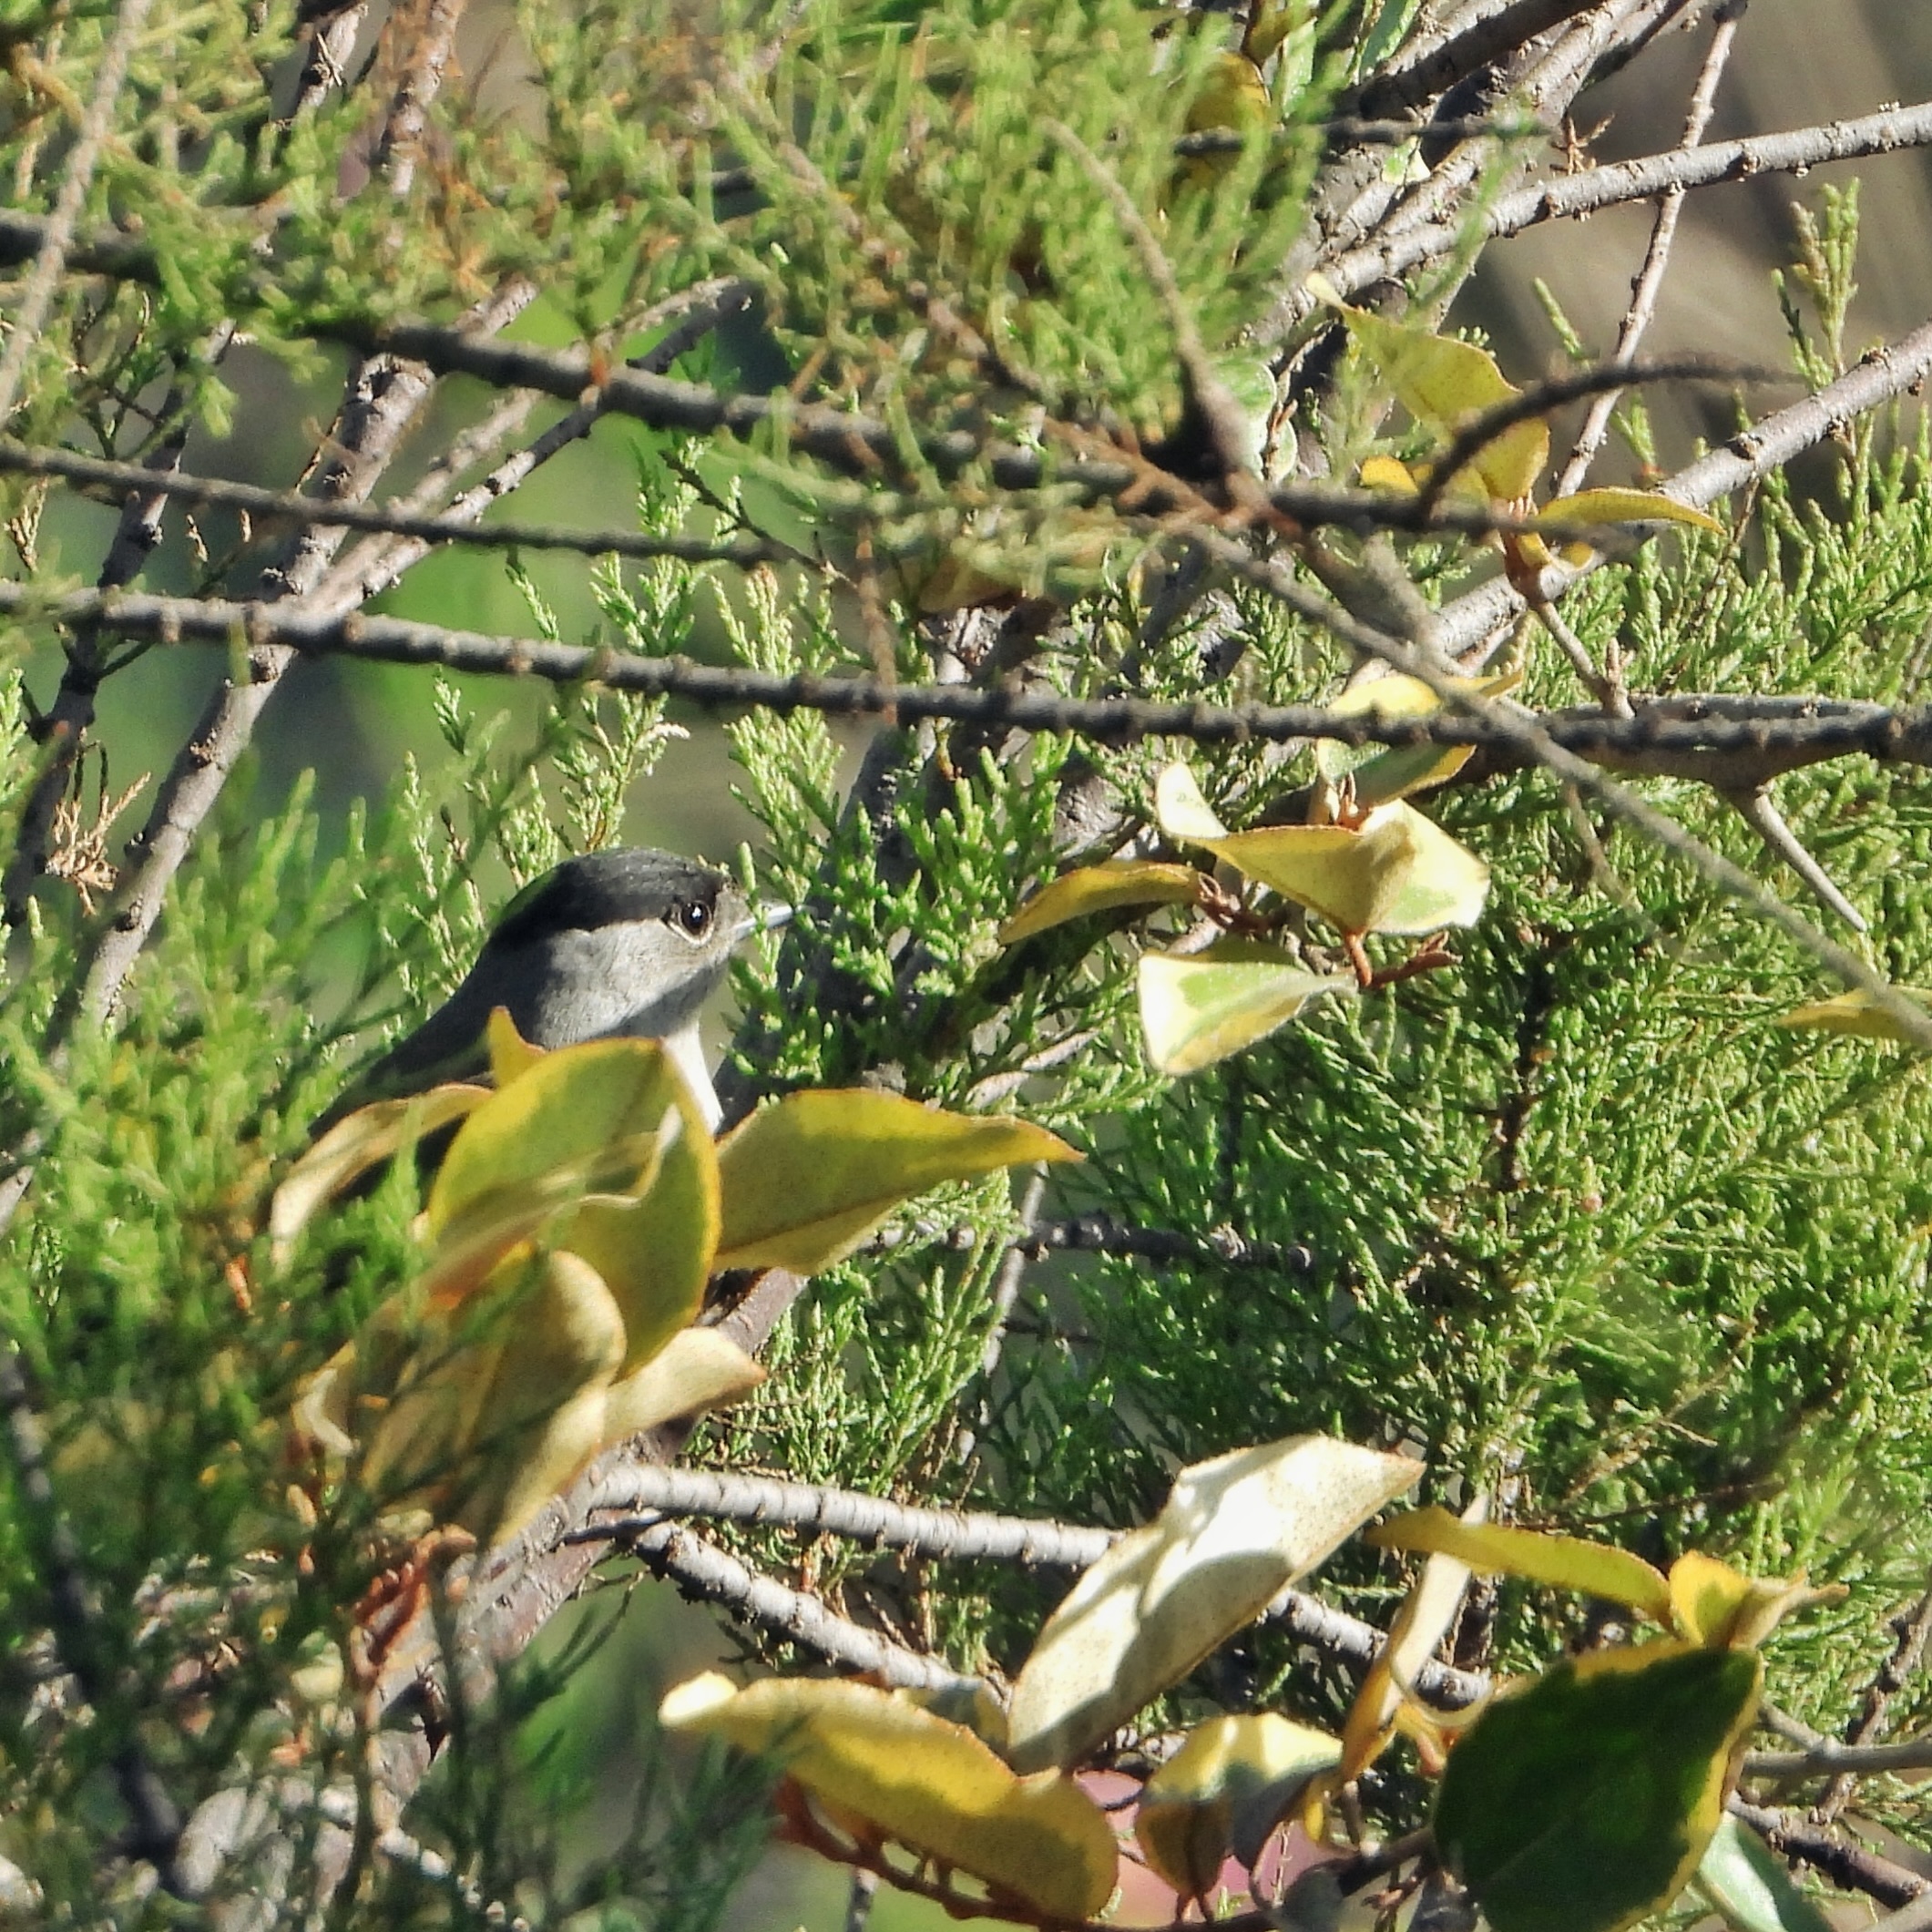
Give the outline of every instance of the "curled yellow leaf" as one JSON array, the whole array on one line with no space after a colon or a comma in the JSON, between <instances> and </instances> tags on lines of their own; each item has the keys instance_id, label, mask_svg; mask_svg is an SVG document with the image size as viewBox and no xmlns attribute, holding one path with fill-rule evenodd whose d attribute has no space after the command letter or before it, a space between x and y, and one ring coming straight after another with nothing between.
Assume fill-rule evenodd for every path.
<instances>
[{"instance_id":1,"label":"curled yellow leaf","mask_svg":"<svg viewBox=\"0 0 1932 1932\"><path fill-rule=\"evenodd\" d=\"M1281 949L1250 942L1224 941L1191 955L1147 953L1138 962L1139 1008L1149 1061L1159 1071L1175 1077L1190 1074L1242 1049L1281 1028L1317 996L1352 997L1360 990L1354 975L1315 974Z\"/></svg>"}]
</instances>

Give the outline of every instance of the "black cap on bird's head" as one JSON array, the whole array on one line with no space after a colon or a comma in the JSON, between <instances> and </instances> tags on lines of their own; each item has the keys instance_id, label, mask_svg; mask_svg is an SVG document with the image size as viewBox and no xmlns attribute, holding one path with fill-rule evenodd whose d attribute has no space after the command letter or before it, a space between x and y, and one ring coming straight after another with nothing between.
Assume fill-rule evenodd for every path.
<instances>
[{"instance_id":1,"label":"black cap on bird's head","mask_svg":"<svg viewBox=\"0 0 1932 1932\"><path fill-rule=\"evenodd\" d=\"M717 1106L698 1040L698 1012L721 981L734 947L756 927L742 891L723 873L677 854L652 849L623 849L573 857L527 884L509 902L467 976L444 1005L371 1068L317 1125L324 1128L356 1106L482 1075L487 1065L485 1032L491 1010L502 1006L526 1040L547 1050L611 1035L661 1038L714 1120Z\"/></svg>"}]
</instances>

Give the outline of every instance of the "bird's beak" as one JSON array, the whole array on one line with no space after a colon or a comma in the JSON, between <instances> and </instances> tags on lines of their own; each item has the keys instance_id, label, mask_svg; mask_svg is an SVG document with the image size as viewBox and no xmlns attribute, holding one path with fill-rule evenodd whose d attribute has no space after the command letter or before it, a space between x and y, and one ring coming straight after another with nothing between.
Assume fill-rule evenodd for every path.
<instances>
[{"instance_id":1,"label":"bird's beak","mask_svg":"<svg viewBox=\"0 0 1932 1932\"><path fill-rule=\"evenodd\" d=\"M780 904L764 909L758 921L760 928L766 931L779 929L791 923L795 915L795 908L789 905Z\"/></svg>"}]
</instances>

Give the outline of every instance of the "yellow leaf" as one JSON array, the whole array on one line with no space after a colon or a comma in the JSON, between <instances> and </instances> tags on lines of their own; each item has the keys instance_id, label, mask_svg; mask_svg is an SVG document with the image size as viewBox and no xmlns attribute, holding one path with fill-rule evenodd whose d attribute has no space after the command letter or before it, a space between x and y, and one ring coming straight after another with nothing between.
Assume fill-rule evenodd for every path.
<instances>
[{"instance_id":1,"label":"yellow leaf","mask_svg":"<svg viewBox=\"0 0 1932 1932\"><path fill-rule=\"evenodd\" d=\"M1620 1602L1668 1627L1671 1620L1671 1590L1664 1576L1652 1566L1625 1550L1569 1537L1497 1525L1462 1523L1437 1506L1430 1506L1379 1525L1366 1534L1366 1540L1384 1548L1440 1553L1457 1558L1479 1573L1512 1575Z\"/></svg>"},{"instance_id":2,"label":"yellow leaf","mask_svg":"<svg viewBox=\"0 0 1932 1932\"><path fill-rule=\"evenodd\" d=\"M354 1407L373 1418L365 1437L352 1419L350 1433L362 1441L361 1480L386 1511L419 1503L442 1521L460 1523L488 1543L502 1525L505 1500L534 1481L567 1480L582 1441L594 1446L601 1412L596 1401L622 1362L625 1331L615 1300L596 1271L574 1254L552 1253L529 1263L517 1258L498 1272L494 1307L423 1322L399 1370L358 1337Z\"/></svg>"},{"instance_id":3,"label":"yellow leaf","mask_svg":"<svg viewBox=\"0 0 1932 1932\"><path fill-rule=\"evenodd\" d=\"M670 1339L643 1368L614 1384L594 1381L551 1412L526 1455L507 1467L500 1491L488 1497L489 1516L464 1521L486 1543L506 1541L521 1530L551 1498L567 1488L599 1453L630 1437L739 1399L764 1381L764 1371L743 1351L716 1330L687 1328Z\"/></svg>"},{"instance_id":4,"label":"yellow leaf","mask_svg":"<svg viewBox=\"0 0 1932 1932\"><path fill-rule=\"evenodd\" d=\"M1395 323L1362 310L1344 306L1343 312L1353 341L1417 422L1447 440L1485 413L1518 398L1521 393L1503 377L1493 358L1478 347ZM1549 459L1549 431L1541 420L1516 424L1489 443L1468 465L1490 499L1508 503L1528 498Z\"/></svg>"},{"instance_id":5,"label":"yellow leaf","mask_svg":"<svg viewBox=\"0 0 1932 1932\"><path fill-rule=\"evenodd\" d=\"M1226 829L1206 802L1188 765L1177 762L1165 767L1158 776L1155 796L1157 821L1164 834L1176 842L1209 844L1228 835Z\"/></svg>"},{"instance_id":6,"label":"yellow leaf","mask_svg":"<svg viewBox=\"0 0 1932 1932\"><path fill-rule=\"evenodd\" d=\"M486 1024L486 1041L493 1083L499 1089L506 1088L542 1058L544 1050L522 1039L506 1007L494 1007Z\"/></svg>"},{"instance_id":7,"label":"yellow leaf","mask_svg":"<svg viewBox=\"0 0 1932 1932\"><path fill-rule=\"evenodd\" d=\"M1365 488L1379 490L1405 496L1419 495L1419 485L1409 467L1395 458L1385 455L1376 455L1365 459L1360 469L1360 482Z\"/></svg>"},{"instance_id":8,"label":"yellow leaf","mask_svg":"<svg viewBox=\"0 0 1932 1932\"><path fill-rule=\"evenodd\" d=\"M1798 1007L1779 1018L1776 1024L1786 1028L1819 1031L1906 1044L1916 1044L1892 1016L1877 1006L1867 993L1855 991ZM1932 1008L1932 991L1902 986L1895 989L1906 997Z\"/></svg>"},{"instance_id":9,"label":"yellow leaf","mask_svg":"<svg viewBox=\"0 0 1932 1932\"><path fill-rule=\"evenodd\" d=\"M1323 915L1345 933L1427 934L1443 927L1475 925L1486 903L1489 874L1486 864L1405 802L1397 801L1374 808L1355 830L1338 825L1268 828L1216 839L1210 848L1237 868L1290 899Z\"/></svg>"},{"instance_id":10,"label":"yellow leaf","mask_svg":"<svg viewBox=\"0 0 1932 1932\"><path fill-rule=\"evenodd\" d=\"M1136 1812L1135 1838L1151 1867L1184 1899L1206 1899L1218 1883L1223 1864L1231 1855L1251 1870L1273 1830L1299 1799L1313 1776L1338 1763L1342 1745L1334 1736L1272 1713L1213 1718L1193 1728L1181 1747L1145 1785Z\"/></svg>"},{"instance_id":11,"label":"yellow leaf","mask_svg":"<svg viewBox=\"0 0 1932 1932\"><path fill-rule=\"evenodd\" d=\"M1397 1713L1416 1676L1455 1622L1471 1576L1470 1567L1453 1556L1439 1552L1430 1555L1397 1613L1385 1644L1373 1661L1350 1710L1344 1730L1344 1749L1337 1784L1351 1782L1378 1757L1393 1735ZM1460 1520L1470 1527L1482 1521L1487 1498L1479 1498Z\"/></svg>"},{"instance_id":12,"label":"yellow leaf","mask_svg":"<svg viewBox=\"0 0 1932 1932\"><path fill-rule=\"evenodd\" d=\"M676 1116L647 1186L633 1197L596 1196L586 1200L557 1231L555 1241L588 1262L607 1281L623 1315L627 1335L624 1371L639 1366L696 1317L712 1267L721 1221L721 1185L716 1150L698 1105L680 1079L675 1082Z\"/></svg>"},{"instance_id":13,"label":"yellow leaf","mask_svg":"<svg viewBox=\"0 0 1932 1932\"><path fill-rule=\"evenodd\" d=\"M1563 529L1628 523L1661 522L1699 527L1722 537L1727 534L1723 526L1702 510L1650 491L1604 486L1551 500L1534 519L1538 529Z\"/></svg>"},{"instance_id":14,"label":"yellow leaf","mask_svg":"<svg viewBox=\"0 0 1932 1932\"><path fill-rule=\"evenodd\" d=\"M1226 128L1240 131L1267 126L1273 115L1266 87L1255 61L1240 53L1223 51L1213 56L1207 66L1204 82L1189 106L1184 125L1191 133Z\"/></svg>"},{"instance_id":15,"label":"yellow leaf","mask_svg":"<svg viewBox=\"0 0 1932 1932\"><path fill-rule=\"evenodd\" d=\"M1109 860L1097 865L1078 868L1061 875L1028 897L998 931L1001 944L1008 946L1078 917L1126 906L1191 903L1199 898L1203 878L1194 868L1176 864L1130 860Z\"/></svg>"},{"instance_id":16,"label":"yellow leaf","mask_svg":"<svg viewBox=\"0 0 1932 1932\"><path fill-rule=\"evenodd\" d=\"M1010 1760L1021 1770L1071 1763L1161 1692L1181 1680L1229 1636L1252 1620L1278 1592L1321 1562L1369 1516L1416 1482L1422 1466L1407 1458L1310 1435L1234 1452L1182 1470L1160 1517L1118 1541L1080 1579L1046 1624L1015 1686L1008 1715Z\"/></svg>"},{"instance_id":17,"label":"yellow leaf","mask_svg":"<svg viewBox=\"0 0 1932 1932\"><path fill-rule=\"evenodd\" d=\"M406 1098L372 1103L340 1119L296 1161L272 1199L269 1228L278 1261L284 1259L293 1240L321 1205L364 1172L394 1158L402 1148L462 1117L490 1097L483 1086L451 1083Z\"/></svg>"},{"instance_id":18,"label":"yellow leaf","mask_svg":"<svg viewBox=\"0 0 1932 1932\"><path fill-rule=\"evenodd\" d=\"M1786 1616L1819 1603L1839 1600L1845 1594L1842 1585L1811 1589L1803 1575L1788 1579L1753 1579L1713 1558L1693 1550L1678 1559L1669 1573L1672 1613L1677 1631L1689 1641L1709 1647L1753 1648L1762 1643Z\"/></svg>"},{"instance_id":19,"label":"yellow leaf","mask_svg":"<svg viewBox=\"0 0 1932 1932\"><path fill-rule=\"evenodd\" d=\"M1117 1845L1106 1817L1069 1777L1051 1771L1031 1778L1017 1777L977 1736L891 1693L862 1683L769 1679L739 1690L718 1672L677 1686L664 1700L659 1717L666 1730L721 1736L750 1752L777 1755L798 1784L841 1813L865 1820L883 1835L983 1881L994 1893L1056 1919L1083 1920L1099 1912L1114 1890Z\"/></svg>"},{"instance_id":20,"label":"yellow leaf","mask_svg":"<svg viewBox=\"0 0 1932 1932\"><path fill-rule=\"evenodd\" d=\"M1143 953L1138 966L1140 1013L1150 1064L1170 1077L1191 1073L1239 1051L1281 1027L1319 994L1350 997L1360 989L1354 975L1313 974L1284 951L1254 943L1225 941L1191 955Z\"/></svg>"},{"instance_id":21,"label":"yellow leaf","mask_svg":"<svg viewBox=\"0 0 1932 1932\"><path fill-rule=\"evenodd\" d=\"M432 1242L453 1242L491 1221L558 1205L588 1193L631 1193L645 1185L667 1140L677 1131L683 1083L659 1042L608 1038L547 1053L469 1115L444 1159L427 1205L425 1225Z\"/></svg>"},{"instance_id":22,"label":"yellow leaf","mask_svg":"<svg viewBox=\"0 0 1932 1932\"><path fill-rule=\"evenodd\" d=\"M1009 1118L965 1116L929 1109L902 1097L864 1089L799 1091L754 1114L719 1143L723 1221L716 1268L783 1267L809 1274L850 1253L900 1202L941 1183L966 1181L1013 1164L1078 1160L1077 1151L1046 1130Z\"/></svg>"}]
</instances>

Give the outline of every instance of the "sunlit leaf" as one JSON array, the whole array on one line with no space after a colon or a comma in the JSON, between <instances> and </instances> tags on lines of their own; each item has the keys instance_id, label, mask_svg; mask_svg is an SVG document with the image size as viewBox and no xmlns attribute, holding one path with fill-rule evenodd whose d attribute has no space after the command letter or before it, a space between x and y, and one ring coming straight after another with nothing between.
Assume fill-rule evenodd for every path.
<instances>
[{"instance_id":1,"label":"sunlit leaf","mask_svg":"<svg viewBox=\"0 0 1932 1932\"><path fill-rule=\"evenodd\" d=\"M1145 953L1138 963L1139 1009L1149 1058L1157 1070L1174 1077L1194 1072L1264 1038L1294 1017L1311 999L1324 993L1345 997L1360 990L1354 975L1314 974L1281 949L1252 942L1223 941L1191 955Z\"/></svg>"},{"instance_id":2,"label":"sunlit leaf","mask_svg":"<svg viewBox=\"0 0 1932 1932\"><path fill-rule=\"evenodd\" d=\"M903 1201L942 1183L969 1180L1007 1166L1082 1158L1061 1140L1041 1129L1008 1118L955 1114L930 1109L902 1097L864 1089L795 1092L754 1114L719 1144L723 1226L715 1264L719 1268L784 1267L809 1274L850 1253Z\"/></svg>"},{"instance_id":3,"label":"sunlit leaf","mask_svg":"<svg viewBox=\"0 0 1932 1932\"><path fill-rule=\"evenodd\" d=\"M609 1038L547 1053L471 1113L444 1158L427 1204L424 1227L433 1244L457 1246L497 1221L519 1220L591 1193L632 1193L646 1185L667 1140L678 1131L684 1088L680 1075L657 1041Z\"/></svg>"},{"instance_id":4,"label":"sunlit leaf","mask_svg":"<svg viewBox=\"0 0 1932 1932\"><path fill-rule=\"evenodd\" d=\"M1417 1675L1456 1621L1472 1573L1468 1566L1452 1555L1431 1553L1392 1623L1387 1641L1372 1662L1352 1705L1344 1726L1343 1760L1337 1783L1352 1782L1379 1756L1393 1736L1397 1712ZM1467 1527L1483 1520L1483 1498L1459 1519Z\"/></svg>"},{"instance_id":5,"label":"sunlit leaf","mask_svg":"<svg viewBox=\"0 0 1932 1932\"><path fill-rule=\"evenodd\" d=\"M1164 835L1178 842L1208 844L1228 836L1226 829L1207 803L1189 766L1179 762L1165 766L1157 778L1155 798L1157 821Z\"/></svg>"},{"instance_id":6,"label":"sunlit leaf","mask_svg":"<svg viewBox=\"0 0 1932 1932\"><path fill-rule=\"evenodd\" d=\"M727 1405L757 1388L765 1379L766 1371L739 1345L715 1327L690 1327L679 1332L645 1365L609 1386L601 1447L671 1422Z\"/></svg>"},{"instance_id":7,"label":"sunlit leaf","mask_svg":"<svg viewBox=\"0 0 1932 1932\"><path fill-rule=\"evenodd\" d=\"M1204 879L1194 868L1178 864L1132 860L1113 860L1066 873L1031 895L998 930L1001 944L1011 945L1073 919L1092 914L1129 906L1191 903L1199 898Z\"/></svg>"},{"instance_id":8,"label":"sunlit leaf","mask_svg":"<svg viewBox=\"0 0 1932 1932\"><path fill-rule=\"evenodd\" d=\"M1312 1435L1234 1452L1182 1470L1160 1517L1117 1542L1083 1577L1047 1622L1016 1684L1008 1715L1010 1758L1021 1770L1070 1763L1252 1620L1278 1592L1319 1563L1375 1510L1415 1483L1422 1467L1410 1459Z\"/></svg>"},{"instance_id":9,"label":"sunlit leaf","mask_svg":"<svg viewBox=\"0 0 1932 1932\"><path fill-rule=\"evenodd\" d=\"M720 1673L710 1673L676 1687L664 1701L659 1718L666 1730L721 1736L748 1751L776 1755L798 1784L843 1814L869 1822L881 1835L980 1879L996 1893L1058 1919L1085 1920L1104 1906L1116 1884L1117 1844L1104 1814L1070 1778L1053 1771L1022 1779L967 1729L933 1715L907 1700L862 1683L769 1679L739 1690Z\"/></svg>"},{"instance_id":10,"label":"sunlit leaf","mask_svg":"<svg viewBox=\"0 0 1932 1932\"><path fill-rule=\"evenodd\" d=\"M403 1147L465 1116L490 1097L487 1088L454 1083L404 1099L374 1102L342 1118L294 1163L274 1196L268 1227L279 1260L285 1257L288 1247L321 1205L371 1169L393 1159Z\"/></svg>"},{"instance_id":11,"label":"sunlit leaf","mask_svg":"<svg viewBox=\"0 0 1932 1932\"><path fill-rule=\"evenodd\" d=\"M1832 1922L1794 1884L1785 1866L1752 1830L1728 1813L1722 1814L1696 1870L1698 1887L1735 1932L1834 1932Z\"/></svg>"},{"instance_id":12,"label":"sunlit leaf","mask_svg":"<svg viewBox=\"0 0 1932 1932\"><path fill-rule=\"evenodd\" d=\"M1763 1642L1787 1616L1819 1604L1842 1600L1845 1586L1810 1587L1803 1575L1790 1579L1751 1579L1717 1559L1693 1550L1678 1559L1668 1574L1673 1618L1678 1633L1689 1641L1713 1646L1754 1647Z\"/></svg>"},{"instance_id":13,"label":"sunlit leaf","mask_svg":"<svg viewBox=\"0 0 1932 1932\"><path fill-rule=\"evenodd\" d=\"M1252 1869L1269 1837L1315 1774L1337 1763L1342 1745L1331 1735L1273 1713L1212 1718L1191 1730L1181 1748L1147 1783L1136 1811L1136 1841L1156 1872L1184 1899L1209 1896L1229 1855Z\"/></svg>"},{"instance_id":14,"label":"sunlit leaf","mask_svg":"<svg viewBox=\"0 0 1932 1932\"><path fill-rule=\"evenodd\" d=\"M1550 501L1534 520L1538 529L1558 530L1631 523L1667 523L1701 528L1722 537L1727 534L1723 526L1703 511L1653 492L1620 487L1593 488Z\"/></svg>"},{"instance_id":15,"label":"sunlit leaf","mask_svg":"<svg viewBox=\"0 0 1932 1932\"><path fill-rule=\"evenodd\" d=\"M1671 1619L1671 1590L1663 1574L1640 1558L1617 1548L1570 1537L1500 1525L1464 1523L1436 1506L1429 1506L1375 1526L1365 1538L1383 1548L1449 1555L1482 1574L1508 1574L1619 1602L1668 1626Z\"/></svg>"},{"instance_id":16,"label":"sunlit leaf","mask_svg":"<svg viewBox=\"0 0 1932 1932\"><path fill-rule=\"evenodd\" d=\"M1477 417L1518 397L1521 393L1503 377L1492 356L1478 347L1397 324L1359 309L1344 306L1344 318L1356 346L1416 421L1446 440ZM1490 499L1507 503L1527 498L1547 463L1549 445L1549 425L1538 419L1515 424L1489 442L1468 467Z\"/></svg>"},{"instance_id":17,"label":"sunlit leaf","mask_svg":"<svg viewBox=\"0 0 1932 1932\"><path fill-rule=\"evenodd\" d=\"M1814 1030L1911 1045L1917 1044L1893 1016L1878 1006L1867 993L1854 991L1795 1008L1779 1018L1777 1024L1787 1028ZM1932 990L1901 986L1894 990L1920 1004L1932 1008Z\"/></svg>"},{"instance_id":18,"label":"sunlit leaf","mask_svg":"<svg viewBox=\"0 0 1932 1932\"><path fill-rule=\"evenodd\" d=\"M1449 1867L1471 1889L1495 1932L1617 1932L1670 1904L1695 1871L1719 1821L1731 1758L1753 1721L1762 1675L1755 1651L1695 1648L1667 1641L1642 1647L1602 1650L1559 1662L1523 1692L1494 1700L1457 1742L1440 1784L1433 1819L1436 1841Z\"/></svg>"},{"instance_id":19,"label":"sunlit leaf","mask_svg":"<svg viewBox=\"0 0 1932 1932\"><path fill-rule=\"evenodd\" d=\"M1413 808L1399 801L1375 807L1354 831L1340 825L1278 827L1231 834L1213 842L1211 849L1238 869L1284 896L1320 914L1346 933L1423 934L1477 923L1487 899L1490 874L1486 864Z\"/></svg>"}]
</instances>

